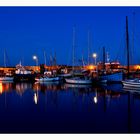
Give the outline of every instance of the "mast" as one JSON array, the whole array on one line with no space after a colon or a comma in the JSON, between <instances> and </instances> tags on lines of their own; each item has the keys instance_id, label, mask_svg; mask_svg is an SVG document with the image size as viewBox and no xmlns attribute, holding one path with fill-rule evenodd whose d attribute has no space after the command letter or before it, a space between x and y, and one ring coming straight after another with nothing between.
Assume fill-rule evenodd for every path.
<instances>
[{"instance_id":1,"label":"mast","mask_svg":"<svg viewBox=\"0 0 140 140\"><path fill-rule=\"evenodd\" d=\"M46 53L44 49L44 57L45 67L46 65Z\"/></svg>"},{"instance_id":2,"label":"mast","mask_svg":"<svg viewBox=\"0 0 140 140\"><path fill-rule=\"evenodd\" d=\"M130 63L129 52L129 41L128 28L128 17L126 15L126 41L127 55L127 64L128 76L129 78L129 67Z\"/></svg>"},{"instance_id":3,"label":"mast","mask_svg":"<svg viewBox=\"0 0 140 140\"><path fill-rule=\"evenodd\" d=\"M134 60L134 40L135 28L135 12L133 12L133 26L132 39L132 63Z\"/></svg>"},{"instance_id":4,"label":"mast","mask_svg":"<svg viewBox=\"0 0 140 140\"><path fill-rule=\"evenodd\" d=\"M4 67L6 67L6 53L4 48Z\"/></svg>"},{"instance_id":5,"label":"mast","mask_svg":"<svg viewBox=\"0 0 140 140\"><path fill-rule=\"evenodd\" d=\"M88 30L88 64L89 66L90 58L90 30Z\"/></svg>"},{"instance_id":6,"label":"mast","mask_svg":"<svg viewBox=\"0 0 140 140\"><path fill-rule=\"evenodd\" d=\"M54 66L56 66L56 51L54 54Z\"/></svg>"},{"instance_id":7,"label":"mast","mask_svg":"<svg viewBox=\"0 0 140 140\"><path fill-rule=\"evenodd\" d=\"M103 69L105 72L105 47L103 45Z\"/></svg>"},{"instance_id":8,"label":"mast","mask_svg":"<svg viewBox=\"0 0 140 140\"><path fill-rule=\"evenodd\" d=\"M73 45L72 49L73 47L72 54L72 70L74 71L75 58L75 25L73 28L73 43L72 47Z\"/></svg>"}]
</instances>

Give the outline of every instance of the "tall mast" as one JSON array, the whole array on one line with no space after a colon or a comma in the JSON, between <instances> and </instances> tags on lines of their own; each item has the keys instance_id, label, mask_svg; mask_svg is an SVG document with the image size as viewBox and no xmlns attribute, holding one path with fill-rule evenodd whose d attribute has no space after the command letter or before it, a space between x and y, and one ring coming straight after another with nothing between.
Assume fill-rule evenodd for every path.
<instances>
[{"instance_id":1,"label":"tall mast","mask_svg":"<svg viewBox=\"0 0 140 140\"><path fill-rule=\"evenodd\" d=\"M90 30L88 30L88 66L90 62Z\"/></svg>"},{"instance_id":2,"label":"tall mast","mask_svg":"<svg viewBox=\"0 0 140 140\"><path fill-rule=\"evenodd\" d=\"M74 70L75 58L75 25L73 28L73 49L72 58L73 59L72 62L73 60L72 64L73 62L72 66L72 70Z\"/></svg>"},{"instance_id":3,"label":"tall mast","mask_svg":"<svg viewBox=\"0 0 140 140\"><path fill-rule=\"evenodd\" d=\"M105 47L103 45L103 69L105 72Z\"/></svg>"},{"instance_id":4,"label":"tall mast","mask_svg":"<svg viewBox=\"0 0 140 140\"><path fill-rule=\"evenodd\" d=\"M45 67L46 65L46 53L44 49L44 57Z\"/></svg>"},{"instance_id":5,"label":"tall mast","mask_svg":"<svg viewBox=\"0 0 140 140\"><path fill-rule=\"evenodd\" d=\"M128 28L128 17L126 15L126 41L127 55L127 63L128 75L129 77L129 67L130 63L129 52L129 41Z\"/></svg>"},{"instance_id":6,"label":"tall mast","mask_svg":"<svg viewBox=\"0 0 140 140\"><path fill-rule=\"evenodd\" d=\"M6 66L6 54L5 53L6 53L4 48L4 66L5 68Z\"/></svg>"},{"instance_id":7,"label":"tall mast","mask_svg":"<svg viewBox=\"0 0 140 140\"><path fill-rule=\"evenodd\" d=\"M134 60L134 40L135 28L135 12L133 12L133 26L132 39L132 63Z\"/></svg>"}]
</instances>

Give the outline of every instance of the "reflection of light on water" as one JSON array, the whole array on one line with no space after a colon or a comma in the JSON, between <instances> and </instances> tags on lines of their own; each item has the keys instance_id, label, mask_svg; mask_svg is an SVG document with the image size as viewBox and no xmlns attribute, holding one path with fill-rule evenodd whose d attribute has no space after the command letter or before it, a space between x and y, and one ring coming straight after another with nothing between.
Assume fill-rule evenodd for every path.
<instances>
[{"instance_id":1,"label":"reflection of light on water","mask_svg":"<svg viewBox=\"0 0 140 140\"><path fill-rule=\"evenodd\" d=\"M3 87L1 82L0 84L0 94L4 93L3 92Z\"/></svg>"},{"instance_id":2,"label":"reflection of light on water","mask_svg":"<svg viewBox=\"0 0 140 140\"><path fill-rule=\"evenodd\" d=\"M93 99L95 104L97 104L98 100L97 95L97 89L95 89L95 97Z\"/></svg>"},{"instance_id":3,"label":"reflection of light on water","mask_svg":"<svg viewBox=\"0 0 140 140\"><path fill-rule=\"evenodd\" d=\"M36 105L38 102L38 94L36 93L34 93L34 101Z\"/></svg>"},{"instance_id":4,"label":"reflection of light on water","mask_svg":"<svg viewBox=\"0 0 140 140\"><path fill-rule=\"evenodd\" d=\"M94 103L96 104L98 101L96 95L94 98Z\"/></svg>"}]
</instances>

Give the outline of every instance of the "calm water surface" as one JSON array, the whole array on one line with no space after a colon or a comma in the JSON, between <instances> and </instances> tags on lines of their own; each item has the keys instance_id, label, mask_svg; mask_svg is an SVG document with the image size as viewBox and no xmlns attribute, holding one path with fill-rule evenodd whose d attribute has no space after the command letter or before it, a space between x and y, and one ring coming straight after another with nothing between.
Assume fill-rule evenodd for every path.
<instances>
[{"instance_id":1,"label":"calm water surface","mask_svg":"<svg viewBox=\"0 0 140 140\"><path fill-rule=\"evenodd\" d=\"M40 84L38 83L33 84L25 83L0 83L0 133L140 133L140 92L133 90L123 89L121 84L112 84L112 85L96 87L92 86L78 86L69 84L51 83Z\"/></svg>"}]
</instances>

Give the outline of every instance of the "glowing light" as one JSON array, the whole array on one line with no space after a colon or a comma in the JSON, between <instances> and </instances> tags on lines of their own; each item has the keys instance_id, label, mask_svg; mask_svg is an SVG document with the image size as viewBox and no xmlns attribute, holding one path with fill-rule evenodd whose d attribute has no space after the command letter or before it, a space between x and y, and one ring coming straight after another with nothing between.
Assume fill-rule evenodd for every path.
<instances>
[{"instance_id":1,"label":"glowing light","mask_svg":"<svg viewBox=\"0 0 140 140\"><path fill-rule=\"evenodd\" d=\"M3 92L3 87L1 82L0 84L0 94L4 93Z\"/></svg>"},{"instance_id":2,"label":"glowing light","mask_svg":"<svg viewBox=\"0 0 140 140\"><path fill-rule=\"evenodd\" d=\"M36 105L38 102L38 97L37 93L34 93L34 101Z\"/></svg>"},{"instance_id":3,"label":"glowing light","mask_svg":"<svg viewBox=\"0 0 140 140\"><path fill-rule=\"evenodd\" d=\"M36 60L37 58L37 56L33 56L33 59Z\"/></svg>"},{"instance_id":4,"label":"glowing light","mask_svg":"<svg viewBox=\"0 0 140 140\"><path fill-rule=\"evenodd\" d=\"M89 67L90 70L94 68L93 64L92 66L91 64Z\"/></svg>"},{"instance_id":5,"label":"glowing light","mask_svg":"<svg viewBox=\"0 0 140 140\"><path fill-rule=\"evenodd\" d=\"M93 65L89 65L86 67L88 70L92 70L96 68L97 67Z\"/></svg>"},{"instance_id":6,"label":"glowing light","mask_svg":"<svg viewBox=\"0 0 140 140\"><path fill-rule=\"evenodd\" d=\"M95 53L93 53L93 57L96 58L97 56L97 54Z\"/></svg>"},{"instance_id":7,"label":"glowing light","mask_svg":"<svg viewBox=\"0 0 140 140\"><path fill-rule=\"evenodd\" d=\"M98 101L96 95L94 98L94 102L96 105Z\"/></svg>"},{"instance_id":8,"label":"glowing light","mask_svg":"<svg viewBox=\"0 0 140 140\"><path fill-rule=\"evenodd\" d=\"M36 62L36 66L38 66L38 58L35 54L33 57L33 58Z\"/></svg>"},{"instance_id":9,"label":"glowing light","mask_svg":"<svg viewBox=\"0 0 140 140\"><path fill-rule=\"evenodd\" d=\"M139 66L138 64L137 69L140 69L140 65Z\"/></svg>"}]
</instances>

